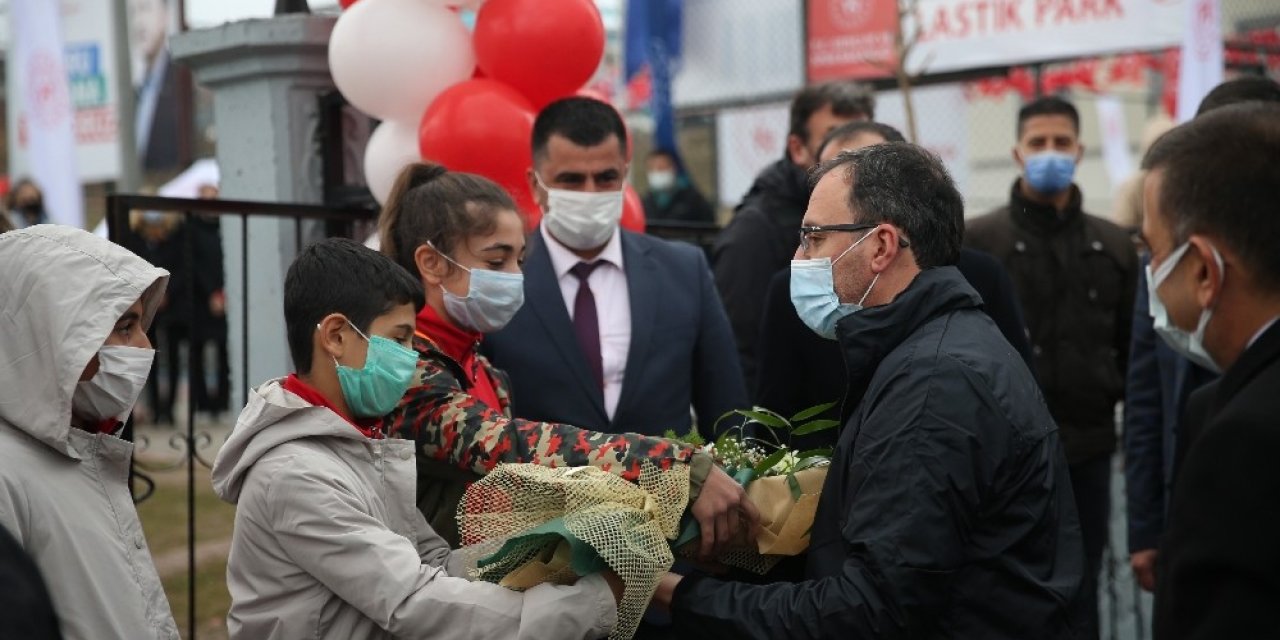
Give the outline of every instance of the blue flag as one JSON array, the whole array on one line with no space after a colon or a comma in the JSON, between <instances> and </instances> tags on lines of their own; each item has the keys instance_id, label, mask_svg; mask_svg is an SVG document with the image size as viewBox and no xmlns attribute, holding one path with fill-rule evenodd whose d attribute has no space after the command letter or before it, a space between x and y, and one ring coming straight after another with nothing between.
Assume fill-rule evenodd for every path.
<instances>
[{"instance_id":1,"label":"blue flag","mask_svg":"<svg viewBox=\"0 0 1280 640\"><path fill-rule=\"evenodd\" d=\"M681 56L683 0L629 0L627 7L624 59L624 74L629 85L642 80L647 73L650 88L649 107L655 122L654 147L676 151L674 113L671 97L671 81Z\"/></svg>"}]
</instances>

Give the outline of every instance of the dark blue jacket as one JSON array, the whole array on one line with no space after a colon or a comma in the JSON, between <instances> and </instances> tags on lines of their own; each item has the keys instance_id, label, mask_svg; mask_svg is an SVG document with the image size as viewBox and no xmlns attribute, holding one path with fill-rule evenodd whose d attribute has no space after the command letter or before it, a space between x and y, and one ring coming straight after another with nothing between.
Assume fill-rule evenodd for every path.
<instances>
[{"instance_id":1,"label":"dark blue jacket","mask_svg":"<svg viewBox=\"0 0 1280 640\"><path fill-rule=\"evenodd\" d=\"M541 233L531 235L525 265L525 305L503 330L486 336L482 348L495 365L510 375L513 415L526 419L566 423L592 430L613 433L631 432L661 436L668 428L684 434L690 427L690 407L696 412L698 429L710 440L712 425L725 411L750 407L732 333L703 252L693 245L622 231L622 251L631 307L632 333L619 404L612 420L607 416L602 390L595 382L573 332L573 325Z\"/></svg>"},{"instance_id":2,"label":"dark blue jacket","mask_svg":"<svg viewBox=\"0 0 1280 640\"><path fill-rule=\"evenodd\" d=\"M1159 538L1163 531L1172 483L1179 419L1192 392L1216 378L1215 374L1196 365L1174 352L1154 331L1150 311L1145 267L1150 258L1144 257L1135 299L1129 364L1127 373L1124 424L1124 444L1128 521L1129 553L1157 548Z\"/></svg>"},{"instance_id":3,"label":"dark blue jacket","mask_svg":"<svg viewBox=\"0 0 1280 640\"><path fill-rule=\"evenodd\" d=\"M1083 550L1067 466L1056 428L1030 371L982 310L980 297L953 266L925 270L893 302L844 317L837 323L837 334L850 374L845 406L848 415L825 480L813 526L804 582L748 585L699 576L683 579L672 599L674 627L683 638L775 639L833 638L930 639L955 638L1054 640L1074 637L1069 610L1083 575Z\"/></svg>"}]
</instances>

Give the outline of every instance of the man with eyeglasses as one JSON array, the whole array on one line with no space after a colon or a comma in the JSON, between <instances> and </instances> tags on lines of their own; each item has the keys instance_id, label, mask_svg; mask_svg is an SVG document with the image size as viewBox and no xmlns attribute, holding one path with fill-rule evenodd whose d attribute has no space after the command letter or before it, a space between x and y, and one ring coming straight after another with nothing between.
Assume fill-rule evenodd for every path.
<instances>
[{"instance_id":1,"label":"man with eyeglasses","mask_svg":"<svg viewBox=\"0 0 1280 640\"><path fill-rule=\"evenodd\" d=\"M792 263L791 301L811 330L838 343L849 371L844 420L812 528L804 580L760 585L733 583L706 576L665 576L654 599L672 609L674 624L683 637L865 637L1051 639L1074 637L1070 608L1083 574L1082 545L1065 461L1055 425L1026 366L981 308L981 299L955 267L963 231L963 203L940 159L920 147L892 142L843 153L821 167L802 225L801 244Z\"/></svg>"}]
</instances>

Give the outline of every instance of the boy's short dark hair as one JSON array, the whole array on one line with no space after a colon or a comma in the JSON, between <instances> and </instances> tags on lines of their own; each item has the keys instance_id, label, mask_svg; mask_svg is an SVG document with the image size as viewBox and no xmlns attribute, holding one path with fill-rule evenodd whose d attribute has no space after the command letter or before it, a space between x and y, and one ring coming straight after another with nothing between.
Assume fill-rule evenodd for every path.
<instances>
[{"instance_id":1,"label":"boy's short dark hair","mask_svg":"<svg viewBox=\"0 0 1280 640\"><path fill-rule=\"evenodd\" d=\"M797 136L807 144L810 140L808 122L812 115L828 105L835 115L843 118L864 117L869 120L874 120L875 96L873 91L868 85L846 81L838 81L808 86L800 90L793 99L790 108L790 127L789 134Z\"/></svg>"},{"instance_id":2,"label":"boy's short dark hair","mask_svg":"<svg viewBox=\"0 0 1280 640\"><path fill-rule=\"evenodd\" d=\"M356 327L367 334L370 324L394 306L411 303L417 313L425 305L425 299L421 283L389 258L352 240L344 238L331 238L316 242L303 249L288 269L284 290L284 311L289 348L297 372L303 374L310 372L313 358L313 335L318 323L329 314L342 314Z\"/></svg>"},{"instance_id":3,"label":"boy's short dark hair","mask_svg":"<svg viewBox=\"0 0 1280 640\"><path fill-rule=\"evenodd\" d=\"M1062 98L1055 96L1044 96L1026 104L1019 110L1016 131L1016 137L1020 139L1024 128L1025 122L1032 117L1058 115L1066 116L1072 121L1074 129L1078 135L1080 128L1080 119L1078 111L1073 104Z\"/></svg>"},{"instance_id":4,"label":"boy's short dark hair","mask_svg":"<svg viewBox=\"0 0 1280 640\"><path fill-rule=\"evenodd\" d=\"M626 126L618 112L613 106L595 99L583 97L569 97L551 103L538 114L532 130L532 151L535 163L545 156L546 148L552 135L559 135L582 147L593 147L606 142L609 136L616 136L625 156L627 149L627 137Z\"/></svg>"}]
</instances>

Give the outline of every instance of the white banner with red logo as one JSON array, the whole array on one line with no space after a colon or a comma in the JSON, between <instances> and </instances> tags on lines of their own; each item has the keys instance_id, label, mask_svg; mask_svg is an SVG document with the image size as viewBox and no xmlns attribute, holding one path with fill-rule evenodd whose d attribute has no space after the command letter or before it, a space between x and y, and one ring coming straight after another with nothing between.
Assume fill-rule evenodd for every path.
<instances>
[{"instance_id":1,"label":"white banner with red logo","mask_svg":"<svg viewBox=\"0 0 1280 640\"><path fill-rule=\"evenodd\" d=\"M1147 50L1171 46L1181 41L1183 0L920 0L918 12L906 20L906 33L916 35L917 43L905 65L911 73L936 73L976 68L1091 56L1120 51Z\"/></svg>"},{"instance_id":2,"label":"white banner with red logo","mask_svg":"<svg viewBox=\"0 0 1280 640\"><path fill-rule=\"evenodd\" d=\"M45 208L51 222L84 228L83 200L75 150L75 115L65 62L58 3L47 0L10 0L11 46L8 66L10 109L19 111L17 135L10 134L10 165L15 175L29 175L42 189ZM24 155L14 153L11 149L25 147L25 163L18 162Z\"/></svg>"},{"instance_id":3,"label":"white banner with red logo","mask_svg":"<svg viewBox=\"0 0 1280 640\"><path fill-rule=\"evenodd\" d=\"M1186 122L1194 117L1200 102L1212 89L1223 81L1224 69L1224 52L1221 22L1221 8L1218 0L1187 0L1185 11L1185 33L1181 47L1180 64L1178 84L1177 122Z\"/></svg>"},{"instance_id":4,"label":"white banner with red logo","mask_svg":"<svg viewBox=\"0 0 1280 640\"><path fill-rule=\"evenodd\" d=\"M736 206L749 189L758 173L765 167L782 158L785 150L789 127L789 103L777 103L752 107L720 110L716 117L717 163L718 189L720 203L726 206Z\"/></svg>"},{"instance_id":5,"label":"white banner with red logo","mask_svg":"<svg viewBox=\"0 0 1280 640\"><path fill-rule=\"evenodd\" d=\"M911 74L929 74L1099 55L1119 51L1147 50L1175 46L1183 34L1183 0L919 0L916 11L903 19L907 40L917 40L905 64ZM893 35L897 20L896 0L811 0L808 5L807 69L810 82L842 78L887 77L894 66Z\"/></svg>"}]
</instances>

